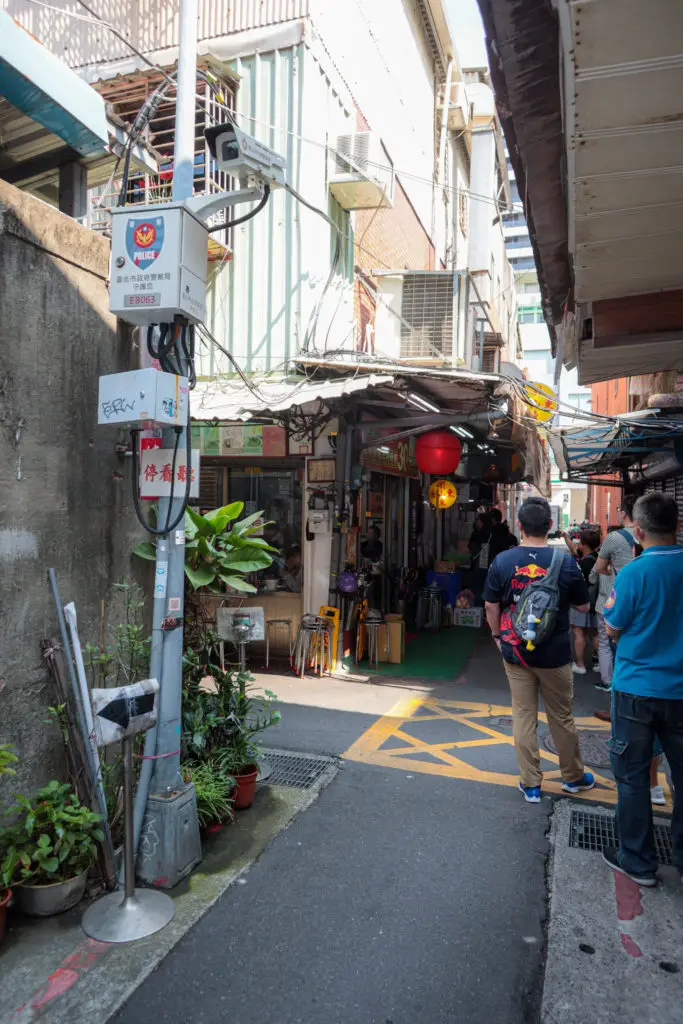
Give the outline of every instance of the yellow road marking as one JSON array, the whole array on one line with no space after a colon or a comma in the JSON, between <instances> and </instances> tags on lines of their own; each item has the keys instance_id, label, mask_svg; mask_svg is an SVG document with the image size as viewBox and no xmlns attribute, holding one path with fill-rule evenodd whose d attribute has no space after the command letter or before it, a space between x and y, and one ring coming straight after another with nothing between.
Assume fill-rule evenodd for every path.
<instances>
[{"instance_id":1,"label":"yellow road marking","mask_svg":"<svg viewBox=\"0 0 683 1024\"><path fill-rule=\"evenodd\" d=\"M513 747L513 737L480 720L496 718L512 718L512 707L485 703L416 697L400 699L388 713L377 720L343 755L346 759L406 771L514 787L518 785L518 775L504 771L482 770L450 752L456 749L460 752L473 748L498 746ZM457 739L432 743L428 741L429 727L419 739L404 729L407 724L414 728L420 724L434 721L453 722L455 730L458 726L471 730L472 739ZM596 784L591 796L609 804L616 804L616 786L613 780L594 772ZM544 791L561 794L562 778L557 768L544 772ZM609 726L589 717L575 719L577 726L607 733ZM540 757L554 766L559 764L559 756L540 747ZM403 746L384 746L393 739L403 741ZM547 723L547 715L539 713L538 720ZM590 792L576 796L591 799Z\"/></svg>"}]
</instances>

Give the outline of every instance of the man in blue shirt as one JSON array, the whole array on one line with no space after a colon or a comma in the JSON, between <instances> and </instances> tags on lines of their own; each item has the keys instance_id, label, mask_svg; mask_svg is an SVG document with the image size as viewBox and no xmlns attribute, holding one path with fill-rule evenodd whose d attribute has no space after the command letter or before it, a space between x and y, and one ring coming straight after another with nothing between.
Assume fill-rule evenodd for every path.
<instances>
[{"instance_id":1,"label":"man in blue shirt","mask_svg":"<svg viewBox=\"0 0 683 1024\"><path fill-rule=\"evenodd\" d=\"M618 787L618 816L621 847L604 850L605 861L643 886L656 886L657 860L654 843L649 772L655 738L659 738L667 757L676 793L672 823L673 864L683 873L683 644L681 640L681 607L683 600L683 547L676 544L678 509L673 497L654 492L639 499L634 508L634 534L643 549L642 555L621 568L604 610L607 633L618 643L613 682L611 754L612 767Z\"/></svg>"},{"instance_id":2,"label":"man in blue shirt","mask_svg":"<svg viewBox=\"0 0 683 1024\"><path fill-rule=\"evenodd\" d=\"M589 611L589 595L584 577L575 560L565 551L558 580L559 606L552 634L531 650L517 637L511 623L511 610L531 583L547 576L552 562L553 550L548 544L547 536L553 522L549 503L542 497L530 497L519 507L518 516L522 540L519 546L499 554L490 567L484 589L486 615L494 639L502 655L511 693L514 745L520 772L519 788L528 803L540 803L542 778L537 736L539 693L543 700L551 733L558 753L564 791L574 794L591 789L594 785L594 776L585 770L579 748L579 741L572 713L573 681L571 660L569 610L572 606L583 612Z\"/></svg>"}]
</instances>

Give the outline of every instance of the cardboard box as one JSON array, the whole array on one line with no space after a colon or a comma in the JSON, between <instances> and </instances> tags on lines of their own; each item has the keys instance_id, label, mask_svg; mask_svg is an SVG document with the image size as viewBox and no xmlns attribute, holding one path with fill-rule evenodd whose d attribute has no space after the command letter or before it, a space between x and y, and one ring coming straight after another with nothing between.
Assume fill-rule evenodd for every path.
<instances>
[{"instance_id":1,"label":"cardboard box","mask_svg":"<svg viewBox=\"0 0 683 1024\"><path fill-rule=\"evenodd\" d=\"M471 608L455 608L453 612L453 623L457 626L464 626L477 628L482 626L483 622L483 608L479 607Z\"/></svg>"},{"instance_id":2,"label":"cardboard box","mask_svg":"<svg viewBox=\"0 0 683 1024\"><path fill-rule=\"evenodd\" d=\"M379 630L378 644L379 661L400 664L405 660L405 624L400 616L385 616L389 633L390 658L387 654L387 648L386 639L387 629L383 628Z\"/></svg>"}]
</instances>

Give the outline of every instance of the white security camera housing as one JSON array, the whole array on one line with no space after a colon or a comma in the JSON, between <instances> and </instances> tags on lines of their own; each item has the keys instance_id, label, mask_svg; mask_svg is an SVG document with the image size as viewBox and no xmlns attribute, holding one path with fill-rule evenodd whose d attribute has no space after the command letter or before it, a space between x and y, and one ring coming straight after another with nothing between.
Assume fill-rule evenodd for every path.
<instances>
[{"instance_id":1,"label":"white security camera housing","mask_svg":"<svg viewBox=\"0 0 683 1024\"><path fill-rule=\"evenodd\" d=\"M212 156L216 159L220 170L234 177L241 178L256 178L272 187L284 187L286 162L285 158L238 128L233 122L207 128L204 133Z\"/></svg>"}]
</instances>

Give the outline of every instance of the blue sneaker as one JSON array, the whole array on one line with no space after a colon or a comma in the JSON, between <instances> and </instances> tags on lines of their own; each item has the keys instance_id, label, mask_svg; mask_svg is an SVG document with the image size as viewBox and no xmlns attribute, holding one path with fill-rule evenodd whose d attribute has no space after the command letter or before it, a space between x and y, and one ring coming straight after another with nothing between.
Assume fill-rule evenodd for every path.
<instances>
[{"instance_id":1,"label":"blue sneaker","mask_svg":"<svg viewBox=\"0 0 683 1024\"><path fill-rule=\"evenodd\" d=\"M540 787L525 787L520 780L518 783L518 788L528 803L540 803L541 799L541 791Z\"/></svg>"},{"instance_id":2,"label":"blue sneaker","mask_svg":"<svg viewBox=\"0 0 683 1024\"><path fill-rule=\"evenodd\" d=\"M595 779L592 773L585 771L583 776L580 780L570 783L563 780L562 789L566 792L573 794L590 790L595 786Z\"/></svg>"}]
</instances>

